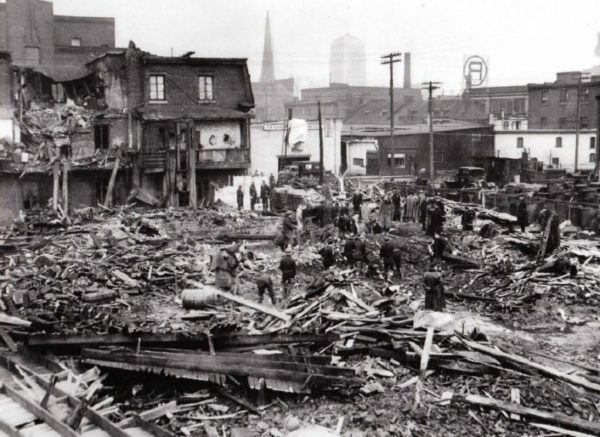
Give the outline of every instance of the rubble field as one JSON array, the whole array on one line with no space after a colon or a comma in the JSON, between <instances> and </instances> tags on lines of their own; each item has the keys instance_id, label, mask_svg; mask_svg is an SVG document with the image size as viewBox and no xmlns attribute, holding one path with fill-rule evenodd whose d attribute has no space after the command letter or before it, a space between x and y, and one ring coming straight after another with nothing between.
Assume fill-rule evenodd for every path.
<instances>
[{"instance_id":1,"label":"rubble field","mask_svg":"<svg viewBox=\"0 0 600 437\"><path fill-rule=\"evenodd\" d=\"M482 238L480 231L495 214L481 209L473 232L459 230L461 205L448 201L445 235L449 243L442 264L446 311L424 311L423 273L429 268L429 240L418 223L395 223L390 240L403 251L402 276L386 281L380 269L367 275L346 264L341 252L343 240L333 226L321 228L309 223L298 236L301 243L290 251L299 268L289 298L282 297L279 264L283 251L273 243L282 218L228 209L148 209L94 210L72 220L71 226L21 235L7 231L1 244L0 379L6 395L16 391L70 428L66 431L84 435L95 426L120 429L106 435L269 436L405 436L474 435L501 436L600 435L600 377L599 316L600 240L564 222L561 226L561 248L544 263L561 256L577 259L577 276L540 271L540 233L533 225L524 235L497 224L494 231ZM235 288L226 293L216 288L210 257L233 242L241 243ZM255 278L264 273L271 275L278 301L273 306L268 297L259 303ZM324 272L318 251L330 237L335 239L337 264ZM368 259L375 265L384 236L368 235ZM196 300L190 304L183 295L193 289ZM134 425L148 434L134 434ZM31 420L14 428L33 426Z\"/></svg>"}]
</instances>

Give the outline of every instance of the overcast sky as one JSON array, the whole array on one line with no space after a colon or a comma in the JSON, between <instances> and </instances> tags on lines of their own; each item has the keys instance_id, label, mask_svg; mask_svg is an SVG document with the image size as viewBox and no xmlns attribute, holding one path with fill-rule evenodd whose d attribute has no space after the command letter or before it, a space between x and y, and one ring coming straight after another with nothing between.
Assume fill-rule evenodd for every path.
<instances>
[{"instance_id":1,"label":"overcast sky","mask_svg":"<svg viewBox=\"0 0 600 437\"><path fill-rule=\"evenodd\" d=\"M337 37L349 33L363 40L366 45L368 85L387 85L388 69L380 65L380 55L389 52L412 52L413 85L428 80L442 81L447 93L460 91L462 84L462 64L466 55L479 54L489 58L489 85L504 85L553 80L556 72L584 69L600 63L600 59L594 55L600 23L600 0L293 0L53 0L55 14L115 16L117 45L125 47L130 39L143 49L158 54L169 55L172 47L176 56L193 49L197 56L248 57L252 78L257 80L260 73L266 11L270 13L277 78L297 77L302 86L327 85L330 42ZM396 64L398 84L402 76L401 64Z\"/></svg>"}]
</instances>

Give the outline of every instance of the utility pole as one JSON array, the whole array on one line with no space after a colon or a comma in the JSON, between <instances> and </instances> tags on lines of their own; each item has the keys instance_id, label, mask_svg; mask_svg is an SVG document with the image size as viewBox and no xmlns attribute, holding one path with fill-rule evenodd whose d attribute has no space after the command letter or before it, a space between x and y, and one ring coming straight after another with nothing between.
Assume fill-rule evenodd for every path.
<instances>
[{"instance_id":1,"label":"utility pole","mask_svg":"<svg viewBox=\"0 0 600 437\"><path fill-rule=\"evenodd\" d=\"M381 56L381 65L390 65L390 146L393 154L393 151L395 146L394 129L394 84L393 80L394 72L393 67L394 63L401 62L400 55L401 57L401 53L396 52ZM379 155L379 174L381 177L382 171L382 149L380 146Z\"/></svg>"},{"instance_id":2,"label":"utility pole","mask_svg":"<svg viewBox=\"0 0 600 437\"><path fill-rule=\"evenodd\" d=\"M323 154L323 135L322 120L321 107L321 103L322 102L318 101L318 114L319 136L319 166L320 164L319 171L319 183L322 187L324 181Z\"/></svg>"},{"instance_id":3,"label":"utility pole","mask_svg":"<svg viewBox=\"0 0 600 437\"><path fill-rule=\"evenodd\" d=\"M578 170L579 148L580 126L580 102L581 96L582 72L579 72L579 75L577 91L576 116L576 134L575 153L575 157L574 172L576 173Z\"/></svg>"},{"instance_id":4,"label":"utility pole","mask_svg":"<svg viewBox=\"0 0 600 437\"><path fill-rule=\"evenodd\" d=\"M435 176L434 159L434 142L433 119L433 90L438 89L441 82L434 82L430 81L422 84L424 89L428 89L428 104L429 126L429 154L430 180L433 180Z\"/></svg>"}]
</instances>

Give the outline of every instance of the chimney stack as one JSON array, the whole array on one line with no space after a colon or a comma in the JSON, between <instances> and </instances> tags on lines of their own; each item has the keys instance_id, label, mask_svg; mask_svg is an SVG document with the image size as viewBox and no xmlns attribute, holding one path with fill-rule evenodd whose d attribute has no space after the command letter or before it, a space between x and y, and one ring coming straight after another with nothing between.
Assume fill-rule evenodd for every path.
<instances>
[{"instance_id":1,"label":"chimney stack","mask_svg":"<svg viewBox=\"0 0 600 437\"><path fill-rule=\"evenodd\" d=\"M411 87L411 54L410 52L406 52L405 54L404 52L404 81L403 88L408 89L412 88Z\"/></svg>"}]
</instances>

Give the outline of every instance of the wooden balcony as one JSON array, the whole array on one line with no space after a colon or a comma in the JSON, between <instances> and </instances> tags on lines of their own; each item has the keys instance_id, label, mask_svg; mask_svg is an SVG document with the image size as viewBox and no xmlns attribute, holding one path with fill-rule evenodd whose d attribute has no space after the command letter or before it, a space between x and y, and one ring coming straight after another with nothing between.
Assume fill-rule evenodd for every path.
<instances>
[{"instance_id":1,"label":"wooden balcony","mask_svg":"<svg viewBox=\"0 0 600 437\"><path fill-rule=\"evenodd\" d=\"M231 168L236 168L238 169L250 167L250 150L247 148L221 148L219 149L209 149L197 151L197 168L208 169Z\"/></svg>"}]
</instances>

